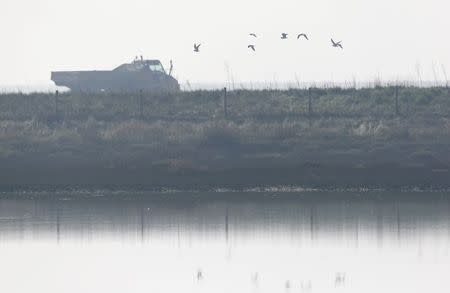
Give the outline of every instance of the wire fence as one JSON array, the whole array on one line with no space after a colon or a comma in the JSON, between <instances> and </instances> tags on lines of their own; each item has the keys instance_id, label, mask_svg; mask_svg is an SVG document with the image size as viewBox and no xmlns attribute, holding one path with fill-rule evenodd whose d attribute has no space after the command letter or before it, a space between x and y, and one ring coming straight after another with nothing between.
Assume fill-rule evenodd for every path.
<instances>
[{"instance_id":1,"label":"wire fence","mask_svg":"<svg viewBox=\"0 0 450 293\"><path fill-rule=\"evenodd\" d=\"M128 93L61 93L57 91L53 94L0 94L0 120L21 120L38 119L50 121L85 120L91 117L97 120L110 121L133 119L152 120L174 120L205 121L215 119L226 119L235 121L252 119L264 121L290 119L343 118L386 118L407 117L450 118L450 90L446 87L423 88L398 86L371 88L318 88L279 90L226 90L205 90L174 93L153 93L141 91Z\"/></svg>"}]
</instances>

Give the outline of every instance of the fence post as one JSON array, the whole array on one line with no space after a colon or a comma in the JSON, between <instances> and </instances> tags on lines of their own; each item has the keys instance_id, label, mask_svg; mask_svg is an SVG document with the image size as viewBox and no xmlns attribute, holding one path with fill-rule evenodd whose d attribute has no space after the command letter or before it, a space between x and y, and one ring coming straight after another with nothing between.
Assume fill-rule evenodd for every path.
<instances>
[{"instance_id":1,"label":"fence post","mask_svg":"<svg viewBox=\"0 0 450 293\"><path fill-rule=\"evenodd\" d=\"M227 119L228 119L227 98L227 89L225 86L223 89L223 104L224 118Z\"/></svg>"},{"instance_id":2,"label":"fence post","mask_svg":"<svg viewBox=\"0 0 450 293\"><path fill-rule=\"evenodd\" d=\"M312 125L312 89L310 86L308 89L308 113L309 127L313 126Z\"/></svg>"},{"instance_id":3,"label":"fence post","mask_svg":"<svg viewBox=\"0 0 450 293\"><path fill-rule=\"evenodd\" d=\"M143 117L143 91L144 90L140 89L139 94L139 113L141 120Z\"/></svg>"},{"instance_id":4,"label":"fence post","mask_svg":"<svg viewBox=\"0 0 450 293\"><path fill-rule=\"evenodd\" d=\"M58 115L58 100L59 92L57 89L55 92L55 116L57 119Z\"/></svg>"},{"instance_id":5,"label":"fence post","mask_svg":"<svg viewBox=\"0 0 450 293\"><path fill-rule=\"evenodd\" d=\"M398 86L397 84L395 87L395 113L398 117L399 113L399 108L398 95L399 91Z\"/></svg>"}]
</instances>

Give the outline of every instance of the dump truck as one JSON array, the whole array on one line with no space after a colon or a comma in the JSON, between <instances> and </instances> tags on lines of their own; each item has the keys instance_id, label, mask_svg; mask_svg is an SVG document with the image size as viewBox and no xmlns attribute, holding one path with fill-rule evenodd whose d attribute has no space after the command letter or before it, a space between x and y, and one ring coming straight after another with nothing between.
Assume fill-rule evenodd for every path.
<instances>
[{"instance_id":1,"label":"dump truck","mask_svg":"<svg viewBox=\"0 0 450 293\"><path fill-rule=\"evenodd\" d=\"M180 86L177 80L171 76L172 64L168 75L163 66L159 60L145 60L141 57L140 59L136 58L130 63L123 64L110 71L56 71L51 73L51 80L58 86L63 86L68 88L72 91L79 92L134 92L138 91L153 92L176 92L180 90Z\"/></svg>"}]
</instances>

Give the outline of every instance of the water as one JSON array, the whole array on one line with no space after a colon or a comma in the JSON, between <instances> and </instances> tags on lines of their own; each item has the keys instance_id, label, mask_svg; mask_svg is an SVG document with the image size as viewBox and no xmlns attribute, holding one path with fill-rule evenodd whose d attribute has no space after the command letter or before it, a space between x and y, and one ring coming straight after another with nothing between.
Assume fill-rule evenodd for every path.
<instances>
[{"instance_id":1,"label":"water","mask_svg":"<svg viewBox=\"0 0 450 293\"><path fill-rule=\"evenodd\" d=\"M25 193L1 195L0 204L0 289L5 292L345 292L448 292L450 230L450 198L447 193L390 193L386 192L340 193L309 192L183 193L140 193L75 192L41 194L34 199Z\"/></svg>"}]
</instances>

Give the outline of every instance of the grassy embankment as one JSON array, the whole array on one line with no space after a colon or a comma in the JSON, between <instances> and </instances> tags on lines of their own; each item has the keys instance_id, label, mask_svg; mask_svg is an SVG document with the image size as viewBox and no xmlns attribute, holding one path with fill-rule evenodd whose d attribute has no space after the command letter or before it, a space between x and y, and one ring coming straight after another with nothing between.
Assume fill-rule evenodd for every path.
<instances>
[{"instance_id":1,"label":"grassy embankment","mask_svg":"<svg viewBox=\"0 0 450 293\"><path fill-rule=\"evenodd\" d=\"M47 94L12 95L0 95L0 186L31 184L135 184L197 188L212 186L242 187L259 185L352 186L427 186L448 187L450 183L449 169L450 163L450 91L446 88L400 88L398 98L398 115L395 106L395 87L366 89L314 89L311 94L312 110L309 115L308 91L298 90L233 91L228 93L228 118L224 117L222 91L184 92L170 95L130 94L62 94L55 101L55 96Z\"/></svg>"}]
</instances>

